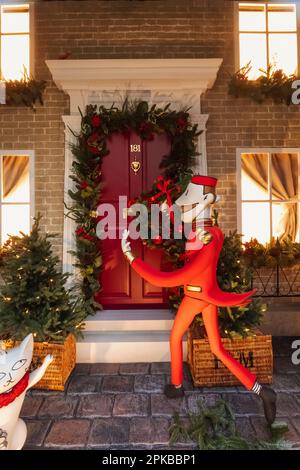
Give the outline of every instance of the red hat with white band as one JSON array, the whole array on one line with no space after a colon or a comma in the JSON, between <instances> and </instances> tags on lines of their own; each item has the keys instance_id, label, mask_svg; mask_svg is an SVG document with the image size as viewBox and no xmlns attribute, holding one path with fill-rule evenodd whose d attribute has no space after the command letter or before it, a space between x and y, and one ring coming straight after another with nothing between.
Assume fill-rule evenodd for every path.
<instances>
[{"instance_id":1,"label":"red hat with white band","mask_svg":"<svg viewBox=\"0 0 300 470\"><path fill-rule=\"evenodd\" d=\"M199 175L194 175L191 180L191 183L199 185L210 186L215 187L217 183L218 180L216 178L212 177L205 176Z\"/></svg>"}]
</instances>

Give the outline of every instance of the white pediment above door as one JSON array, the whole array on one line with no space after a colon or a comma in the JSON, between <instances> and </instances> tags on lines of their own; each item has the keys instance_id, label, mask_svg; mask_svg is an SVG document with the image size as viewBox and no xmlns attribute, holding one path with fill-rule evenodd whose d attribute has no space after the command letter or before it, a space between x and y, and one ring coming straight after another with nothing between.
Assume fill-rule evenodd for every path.
<instances>
[{"instance_id":1,"label":"white pediment above door","mask_svg":"<svg viewBox=\"0 0 300 470\"><path fill-rule=\"evenodd\" d=\"M103 59L61 60L47 60L46 63L50 70L54 81L58 87L66 92L71 97L71 114L77 114L78 107L83 108L89 103L89 98L105 91L107 94L116 93L150 94L149 102L153 100L153 95L173 92L177 97L181 96L183 102L185 96L197 95L199 107L200 105L199 99L202 93L213 86L219 69L222 62L222 58L194 59Z\"/></svg>"}]
</instances>

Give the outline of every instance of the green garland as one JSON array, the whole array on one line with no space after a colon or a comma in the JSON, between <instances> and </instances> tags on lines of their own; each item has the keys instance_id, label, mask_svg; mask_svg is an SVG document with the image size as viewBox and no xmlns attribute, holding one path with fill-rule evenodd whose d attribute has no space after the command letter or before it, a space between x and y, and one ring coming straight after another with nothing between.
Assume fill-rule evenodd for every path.
<instances>
[{"instance_id":1,"label":"green garland","mask_svg":"<svg viewBox=\"0 0 300 470\"><path fill-rule=\"evenodd\" d=\"M288 76L280 69L277 70L272 64L268 67L267 71L262 71L262 75L255 80L251 80L248 78L251 67L250 62L247 65L239 70L233 75L231 77L228 87L228 94L237 97L248 97L257 103L261 103L270 98L275 103L284 103L287 105L291 105L291 98L294 91L291 84L298 79L295 75Z\"/></svg>"},{"instance_id":2,"label":"green garland","mask_svg":"<svg viewBox=\"0 0 300 470\"><path fill-rule=\"evenodd\" d=\"M244 258L247 266L254 269L267 268L273 268L277 266L284 267L291 267L300 264L300 243L294 242L289 238L282 239L284 240L274 239L271 242L264 245L258 242L257 239L252 239L248 242L244 242Z\"/></svg>"},{"instance_id":3,"label":"green garland","mask_svg":"<svg viewBox=\"0 0 300 470\"><path fill-rule=\"evenodd\" d=\"M24 106L29 107L35 111L35 105L37 101L43 106L43 94L45 90L46 86L46 81L39 81L32 78L24 78L20 80L8 81L6 83L6 105L15 106Z\"/></svg>"},{"instance_id":4,"label":"green garland","mask_svg":"<svg viewBox=\"0 0 300 470\"><path fill-rule=\"evenodd\" d=\"M99 220L96 211L101 199L101 169L103 158L109 154L107 139L114 133L127 133L134 131L144 140L152 140L155 134L166 133L171 139L171 150L169 154L164 156L160 165L165 176L177 182L179 174L185 174L197 155L196 146L196 139L200 133L195 125L191 121L188 109L178 111L170 110L170 104L163 108L153 105L150 109L146 101L132 103L126 100L121 108L113 106L109 108L91 105L87 107L85 115L82 115L81 131L77 136L77 143L71 147L74 157L71 177L75 185L75 189L69 193L72 203L66 215L75 221L77 227L76 232L76 248L73 253L76 258L75 266L79 269L82 278L81 285L82 296L85 302L87 315L93 313L96 309L101 307L95 300L95 294L101 290L99 278L102 268L101 244L96 235L96 227Z\"/></svg>"}]
</instances>

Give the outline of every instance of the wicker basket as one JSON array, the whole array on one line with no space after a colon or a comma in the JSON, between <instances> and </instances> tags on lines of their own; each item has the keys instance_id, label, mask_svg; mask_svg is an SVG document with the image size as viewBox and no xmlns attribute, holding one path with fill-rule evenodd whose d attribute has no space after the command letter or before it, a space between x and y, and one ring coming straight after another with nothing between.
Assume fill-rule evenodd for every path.
<instances>
[{"instance_id":1,"label":"wicker basket","mask_svg":"<svg viewBox=\"0 0 300 470\"><path fill-rule=\"evenodd\" d=\"M188 340L187 344L188 350L188 361L194 385L204 387L242 385L222 363L211 352L208 340L200 337L201 333L201 329L197 326L193 326L188 332ZM232 340L227 338L222 338L222 342L225 348L231 355L254 373L260 383L272 383L273 362L272 343L272 337L268 335L263 335L260 331L255 331L254 335L243 338L236 338Z\"/></svg>"},{"instance_id":2,"label":"wicker basket","mask_svg":"<svg viewBox=\"0 0 300 470\"><path fill-rule=\"evenodd\" d=\"M68 335L68 336L63 344L55 343L48 343L36 342L34 343L33 364L35 366L39 365L47 354L51 354L54 358L53 362L48 367L42 379L33 387L39 389L58 390L63 391L66 382L68 378L75 366L76 360L76 342L73 335Z\"/></svg>"},{"instance_id":3,"label":"wicker basket","mask_svg":"<svg viewBox=\"0 0 300 470\"><path fill-rule=\"evenodd\" d=\"M66 382L68 378L75 366L76 360L76 342L74 336L70 334L67 337L64 343L56 343L34 342L34 346L32 362L33 369L39 367L47 354L51 354L55 358L48 367L43 377L33 388L38 389L54 390L63 391ZM10 341L6 343L8 348L18 344L19 343Z\"/></svg>"}]
</instances>

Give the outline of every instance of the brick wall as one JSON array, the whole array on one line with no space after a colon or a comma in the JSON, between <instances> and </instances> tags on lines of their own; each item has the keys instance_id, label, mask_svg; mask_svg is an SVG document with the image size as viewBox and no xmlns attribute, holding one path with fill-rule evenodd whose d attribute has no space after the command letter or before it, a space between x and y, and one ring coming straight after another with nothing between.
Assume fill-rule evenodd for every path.
<instances>
[{"instance_id":1,"label":"brick wall","mask_svg":"<svg viewBox=\"0 0 300 470\"><path fill-rule=\"evenodd\" d=\"M56 59L63 53L70 52L71 59L94 58L190 58L224 57L224 61L215 86L203 98L202 111L210 115L207 136L207 152L209 173L220 178L219 187L223 200L220 205L222 228L231 229L236 227L235 167L237 147L300 147L300 115L298 106L289 107L269 104L257 105L247 100L228 97L227 92L228 72L234 71L234 2L229 0L168 0L128 1L99 0L38 2L35 6L35 39L36 77L49 80L45 99L45 106L34 113L28 109L0 107L0 148L33 149L36 153L36 208L44 214L44 225L47 230L59 232L60 236L56 245L61 254L61 238L63 223L63 178L64 134L61 114L68 114L68 98L51 83L50 74L45 64L45 59Z\"/></svg>"}]
</instances>

